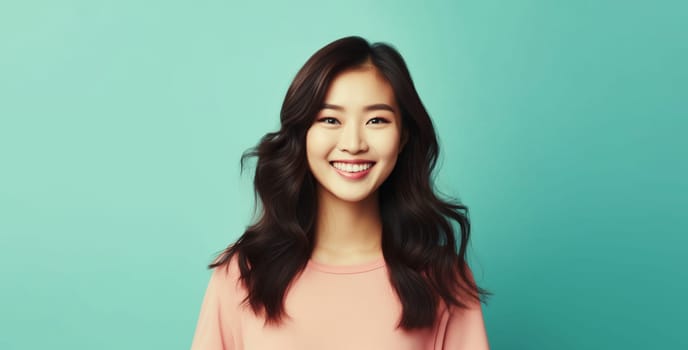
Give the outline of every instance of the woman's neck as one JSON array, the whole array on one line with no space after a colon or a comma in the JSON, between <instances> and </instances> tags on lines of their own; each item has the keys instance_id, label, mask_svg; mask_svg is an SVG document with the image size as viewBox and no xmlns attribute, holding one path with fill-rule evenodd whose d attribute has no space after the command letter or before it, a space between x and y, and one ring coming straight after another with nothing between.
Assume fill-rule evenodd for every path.
<instances>
[{"instance_id":1,"label":"woman's neck","mask_svg":"<svg viewBox=\"0 0 688 350\"><path fill-rule=\"evenodd\" d=\"M381 241L382 227L377 192L360 202L347 202L339 199L324 189L318 188L318 211L316 220L315 243L312 258L319 262L334 265L346 265L364 263L382 257Z\"/></svg>"}]
</instances>

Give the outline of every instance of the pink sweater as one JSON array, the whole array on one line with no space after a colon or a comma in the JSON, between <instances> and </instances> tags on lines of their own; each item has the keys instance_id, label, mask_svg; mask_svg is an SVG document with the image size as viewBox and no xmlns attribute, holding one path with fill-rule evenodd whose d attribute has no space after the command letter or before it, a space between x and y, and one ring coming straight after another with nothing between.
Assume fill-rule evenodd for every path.
<instances>
[{"instance_id":1,"label":"pink sweater","mask_svg":"<svg viewBox=\"0 0 688 350\"><path fill-rule=\"evenodd\" d=\"M441 307L435 325L430 329L418 330L409 332L396 328L402 309L400 302L389 281L384 259L356 266L330 266L310 260L302 274L297 277L285 296L285 309L288 315L280 326L264 325L263 319L256 316L248 305L240 305L247 292L237 281L239 273L235 257L228 269L218 267L212 272L202 305L192 345L192 350L267 350L271 349L290 350L441 350L481 350L489 348L482 312L479 303L469 310Z\"/></svg>"}]
</instances>

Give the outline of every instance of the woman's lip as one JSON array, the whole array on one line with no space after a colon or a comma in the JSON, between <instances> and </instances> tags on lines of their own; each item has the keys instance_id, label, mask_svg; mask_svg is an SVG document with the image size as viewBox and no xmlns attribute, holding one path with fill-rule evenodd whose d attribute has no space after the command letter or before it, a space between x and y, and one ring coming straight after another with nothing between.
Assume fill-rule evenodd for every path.
<instances>
[{"instance_id":1,"label":"woman's lip","mask_svg":"<svg viewBox=\"0 0 688 350\"><path fill-rule=\"evenodd\" d=\"M334 170L342 176L348 179L354 179L354 180L363 178L364 177L370 172L374 165L374 162L372 166L365 170L357 172L348 172L338 169L332 165L331 165Z\"/></svg>"}]
</instances>

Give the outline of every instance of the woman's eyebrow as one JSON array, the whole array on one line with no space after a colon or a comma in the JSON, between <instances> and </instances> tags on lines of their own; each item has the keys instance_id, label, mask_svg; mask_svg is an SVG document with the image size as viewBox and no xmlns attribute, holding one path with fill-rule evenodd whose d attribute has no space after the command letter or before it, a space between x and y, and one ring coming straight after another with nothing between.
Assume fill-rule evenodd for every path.
<instances>
[{"instance_id":1,"label":"woman's eyebrow","mask_svg":"<svg viewBox=\"0 0 688 350\"><path fill-rule=\"evenodd\" d=\"M387 104L381 103L377 104L374 104L364 107L364 111L386 110L392 112L392 113L396 113L395 109L391 106ZM342 106L327 103L323 104L321 109L331 109L339 111L343 111L346 109Z\"/></svg>"}]
</instances>

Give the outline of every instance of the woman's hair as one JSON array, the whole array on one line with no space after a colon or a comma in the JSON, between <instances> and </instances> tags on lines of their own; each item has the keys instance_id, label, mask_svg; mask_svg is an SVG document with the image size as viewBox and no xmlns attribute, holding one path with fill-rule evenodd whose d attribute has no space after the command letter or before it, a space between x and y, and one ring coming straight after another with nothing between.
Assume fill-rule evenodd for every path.
<instances>
[{"instance_id":1,"label":"woman's hair","mask_svg":"<svg viewBox=\"0 0 688 350\"><path fill-rule=\"evenodd\" d=\"M439 150L436 134L430 118L417 93L403 58L393 47L383 43L370 44L361 37L347 37L332 42L315 53L298 72L287 91L280 113L280 131L267 133L255 147L244 153L241 160L242 168L247 157L257 157L254 182L259 216L237 241L220 253L209 268L225 265L236 255L242 281L247 290L246 300L256 314L263 313L266 323L279 323L285 314L283 301L289 285L306 266L313 250L317 209L316 182L308 166L306 154L306 134L323 104L329 85L340 72L371 62L392 87L401 112L403 133L406 140L393 171L379 189L379 201L382 224L382 250L389 272L390 281L404 308L398 326L408 330L430 327L436 319L439 302L464 308L487 297L490 293L476 285L465 260L470 231L468 208L460 203L439 198L433 189L432 177ZM460 238L457 251L454 223L459 224Z\"/></svg>"}]
</instances>

